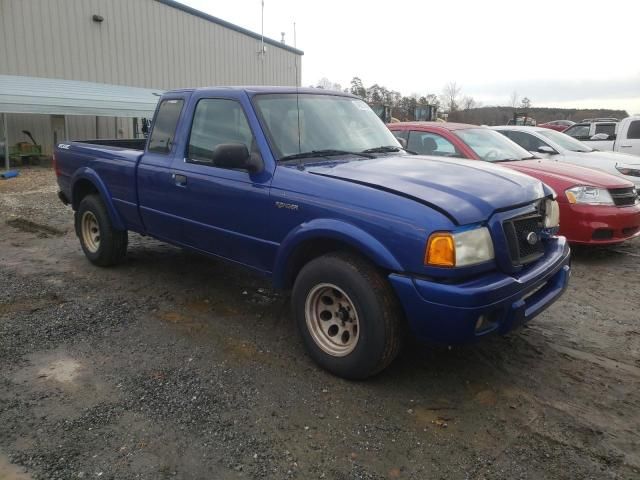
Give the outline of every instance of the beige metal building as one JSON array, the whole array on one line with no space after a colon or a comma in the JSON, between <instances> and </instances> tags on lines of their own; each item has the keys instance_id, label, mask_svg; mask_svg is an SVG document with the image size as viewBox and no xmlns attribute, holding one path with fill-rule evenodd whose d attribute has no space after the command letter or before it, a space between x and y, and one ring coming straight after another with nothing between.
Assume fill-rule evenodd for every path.
<instances>
[{"instance_id":1,"label":"beige metal building","mask_svg":"<svg viewBox=\"0 0 640 480\"><path fill-rule=\"evenodd\" d=\"M176 88L221 85L300 85L302 51L271 39L262 40L260 35L171 0L0 0L0 76L33 77L90 82L86 91L95 91L97 97L109 95L112 86L141 87L140 94ZM49 154L54 141L63 135L69 139L129 137L140 133L132 118L83 115L61 107L58 114L26 113L11 113L23 110L6 108L9 144L28 140L21 131L28 129Z\"/></svg>"}]
</instances>

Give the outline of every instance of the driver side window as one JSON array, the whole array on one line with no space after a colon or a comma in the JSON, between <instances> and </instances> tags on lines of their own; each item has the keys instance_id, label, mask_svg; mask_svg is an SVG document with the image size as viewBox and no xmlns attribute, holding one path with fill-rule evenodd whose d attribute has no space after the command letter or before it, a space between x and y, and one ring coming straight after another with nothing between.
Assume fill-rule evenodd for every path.
<instances>
[{"instance_id":1,"label":"driver side window","mask_svg":"<svg viewBox=\"0 0 640 480\"><path fill-rule=\"evenodd\" d=\"M589 136L590 130L590 125L575 125L570 127L562 133L564 133L579 140L587 140L591 137Z\"/></svg>"},{"instance_id":2,"label":"driver side window","mask_svg":"<svg viewBox=\"0 0 640 480\"><path fill-rule=\"evenodd\" d=\"M609 123L605 124L596 124L595 134L600 134L600 133L608 135L609 139L614 139L615 137L615 130L616 124L614 123Z\"/></svg>"},{"instance_id":3,"label":"driver side window","mask_svg":"<svg viewBox=\"0 0 640 480\"><path fill-rule=\"evenodd\" d=\"M241 105L234 100L222 99L201 99L196 106L186 156L188 162L215 166L215 151L218 146L224 144L244 144L249 152L256 149L252 133Z\"/></svg>"}]
</instances>

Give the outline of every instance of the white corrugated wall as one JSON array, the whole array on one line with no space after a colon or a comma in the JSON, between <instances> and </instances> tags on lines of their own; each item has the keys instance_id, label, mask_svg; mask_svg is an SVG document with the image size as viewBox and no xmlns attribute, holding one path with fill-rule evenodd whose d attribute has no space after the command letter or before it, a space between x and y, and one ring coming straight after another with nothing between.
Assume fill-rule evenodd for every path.
<instances>
[{"instance_id":1,"label":"white corrugated wall","mask_svg":"<svg viewBox=\"0 0 640 480\"><path fill-rule=\"evenodd\" d=\"M294 62L300 55L269 43L263 60L258 54L260 40L153 0L0 0L0 72L5 74L59 78L162 89L219 85L249 85L264 84L299 85ZM104 17L102 24L91 21L94 14Z\"/></svg>"},{"instance_id":2,"label":"white corrugated wall","mask_svg":"<svg viewBox=\"0 0 640 480\"><path fill-rule=\"evenodd\" d=\"M300 85L300 71L295 68L296 57L300 68L300 55L269 43L263 59L258 54L261 42L257 39L153 0L0 0L0 74L46 77L162 89L222 85ZM118 119L117 130L113 118L99 117L97 133L95 116L67 116L68 133L71 139L126 137L133 136L132 119ZM44 115L27 115L9 114L9 142L13 144L26 139L20 130L30 130L47 154L51 153L53 141L50 116ZM94 14L101 15L105 20L98 24L91 19Z\"/></svg>"}]
</instances>

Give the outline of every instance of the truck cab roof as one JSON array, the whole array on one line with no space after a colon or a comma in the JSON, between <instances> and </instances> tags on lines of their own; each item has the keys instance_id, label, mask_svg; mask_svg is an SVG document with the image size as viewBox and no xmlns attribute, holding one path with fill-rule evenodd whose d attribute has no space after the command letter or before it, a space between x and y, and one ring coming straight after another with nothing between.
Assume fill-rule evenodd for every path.
<instances>
[{"instance_id":1,"label":"truck cab roof","mask_svg":"<svg viewBox=\"0 0 640 480\"><path fill-rule=\"evenodd\" d=\"M318 88L287 86L212 86L210 87L204 87L189 89L178 89L165 92L166 95L189 92L196 92L200 93L228 91L244 92L251 96L257 94L297 94L332 95L338 96L351 97L355 99L360 99L360 97L344 92L333 90L327 90Z\"/></svg>"}]
</instances>

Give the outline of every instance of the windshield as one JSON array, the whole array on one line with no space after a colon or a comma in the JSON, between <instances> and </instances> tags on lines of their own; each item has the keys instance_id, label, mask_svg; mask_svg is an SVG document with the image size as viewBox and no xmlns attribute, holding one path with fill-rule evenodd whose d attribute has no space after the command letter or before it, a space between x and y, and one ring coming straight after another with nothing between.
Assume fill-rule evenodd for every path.
<instances>
[{"instance_id":1,"label":"windshield","mask_svg":"<svg viewBox=\"0 0 640 480\"><path fill-rule=\"evenodd\" d=\"M493 162L534 158L530 153L501 134L496 131L485 128L471 128L453 131L460 138L483 160Z\"/></svg>"},{"instance_id":2,"label":"windshield","mask_svg":"<svg viewBox=\"0 0 640 480\"><path fill-rule=\"evenodd\" d=\"M274 152L279 160L289 156L307 152L326 152L333 151L356 152L388 146L400 151L401 146L393 135L365 102L354 98L334 95L306 94L261 94L256 96L254 101L256 109L263 122Z\"/></svg>"},{"instance_id":3,"label":"windshield","mask_svg":"<svg viewBox=\"0 0 640 480\"><path fill-rule=\"evenodd\" d=\"M561 147L568 150L576 152L589 152L594 151L590 147L579 141L570 136L563 133L548 129L544 130L542 129L537 132L548 138L557 144Z\"/></svg>"}]
</instances>

